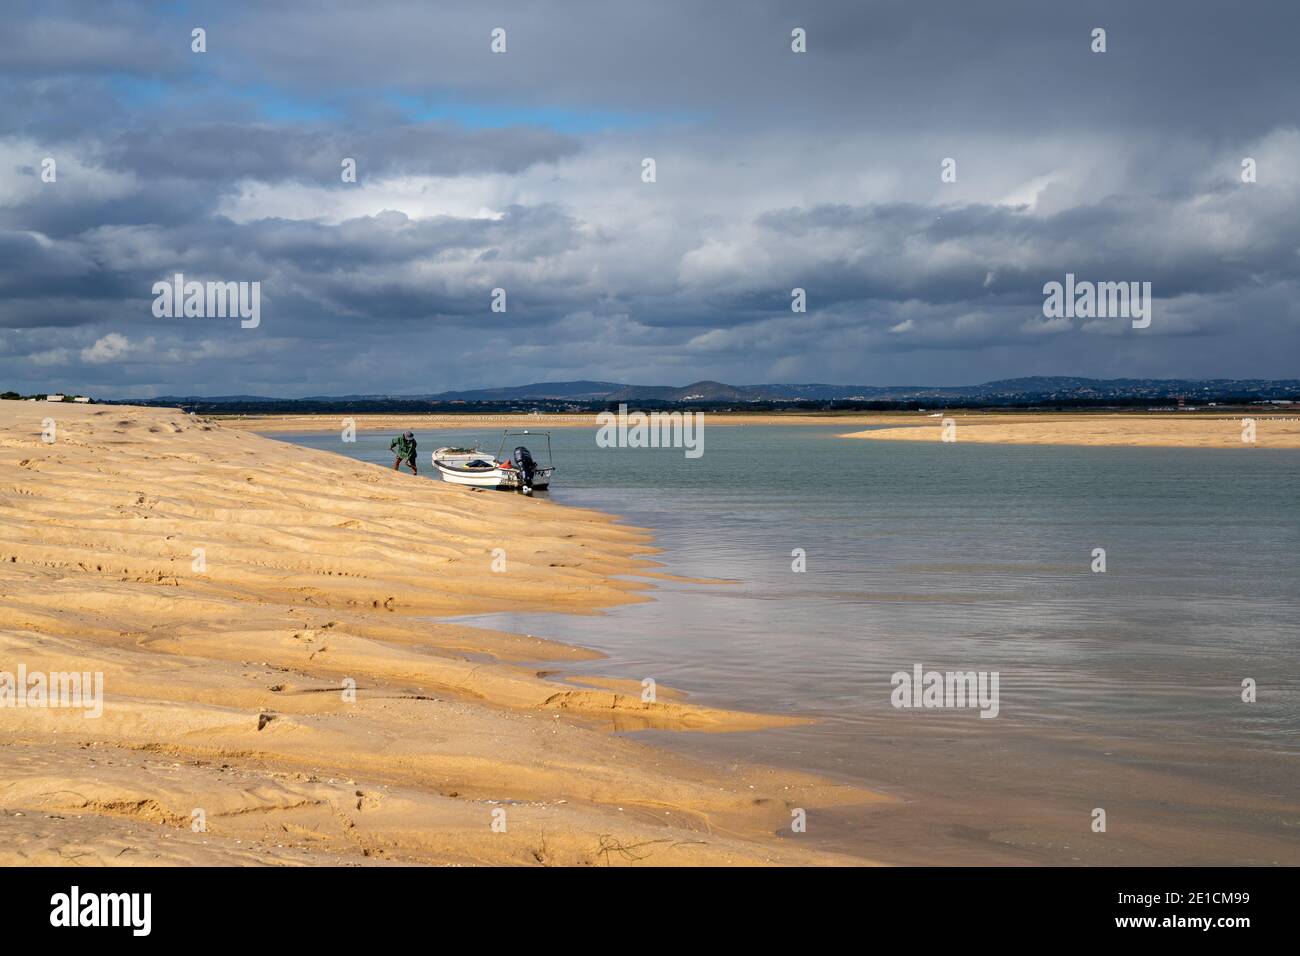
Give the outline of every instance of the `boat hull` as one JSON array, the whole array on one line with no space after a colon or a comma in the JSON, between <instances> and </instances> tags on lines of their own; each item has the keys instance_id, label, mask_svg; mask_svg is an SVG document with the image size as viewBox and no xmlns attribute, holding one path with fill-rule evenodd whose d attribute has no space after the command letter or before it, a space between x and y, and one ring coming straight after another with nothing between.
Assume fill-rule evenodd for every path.
<instances>
[{"instance_id":1,"label":"boat hull","mask_svg":"<svg viewBox=\"0 0 1300 956\"><path fill-rule=\"evenodd\" d=\"M479 454L470 455L460 454L439 456L440 449L433 454L433 463L443 481L466 486L507 490L518 490L523 486L519 470L498 467L486 468L466 468L468 461L487 457ZM547 490L553 468L535 469L532 484L532 490Z\"/></svg>"}]
</instances>

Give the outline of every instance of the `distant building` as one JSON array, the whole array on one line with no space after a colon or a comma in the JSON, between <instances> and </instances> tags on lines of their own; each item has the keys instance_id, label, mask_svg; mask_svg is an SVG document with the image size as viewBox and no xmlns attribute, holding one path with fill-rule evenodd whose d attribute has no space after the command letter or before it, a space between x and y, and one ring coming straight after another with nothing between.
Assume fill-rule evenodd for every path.
<instances>
[{"instance_id":1,"label":"distant building","mask_svg":"<svg viewBox=\"0 0 1300 956\"><path fill-rule=\"evenodd\" d=\"M61 394L51 394L46 396L46 401L51 402L61 402L65 400L65 396Z\"/></svg>"},{"instance_id":2,"label":"distant building","mask_svg":"<svg viewBox=\"0 0 1300 956\"><path fill-rule=\"evenodd\" d=\"M86 396L76 396L72 401L79 403L90 403L90 398Z\"/></svg>"}]
</instances>

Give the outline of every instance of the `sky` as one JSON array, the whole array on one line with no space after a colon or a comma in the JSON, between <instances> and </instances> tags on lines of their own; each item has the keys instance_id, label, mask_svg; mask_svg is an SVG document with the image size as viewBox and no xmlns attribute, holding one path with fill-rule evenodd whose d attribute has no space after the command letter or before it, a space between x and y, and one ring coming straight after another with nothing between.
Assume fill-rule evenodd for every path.
<instances>
[{"instance_id":1,"label":"sky","mask_svg":"<svg viewBox=\"0 0 1300 956\"><path fill-rule=\"evenodd\" d=\"M574 379L679 385L695 382L961 385L1028 375L1177 378L1299 378L1300 325L1300 7L1291 0L1071 1L971 0L592 0L147 3L8 0L0 27L0 390L77 392L94 396L411 394ZM1046 317L1043 286L1069 274L1090 282L1151 282L1152 323L1139 329L1124 316ZM187 281L259 283L259 323L220 316L156 316L154 284L182 273ZM792 311L793 289L805 289L806 312ZM806 53L792 50L794 30L804 30ZM355 160L356 182L344 181L344 160ZM505 53L492 50L495 29L504 30Z\"/></svg>"}]
</instances>

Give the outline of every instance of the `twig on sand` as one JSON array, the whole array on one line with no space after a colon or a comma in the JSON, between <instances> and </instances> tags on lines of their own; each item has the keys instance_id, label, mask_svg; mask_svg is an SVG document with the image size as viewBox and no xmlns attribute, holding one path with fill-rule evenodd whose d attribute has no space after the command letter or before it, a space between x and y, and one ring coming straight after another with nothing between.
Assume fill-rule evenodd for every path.
<instances>
[{"instance_id":1,"label":"twig on sand","mask_svg":"<svg viewBox=\"0 0 1300 956\"><path fill-rule=\"evenodd\" d=\"M675 841L667 839L653 840L632 844L623 844L608 834L601 834L600 839L600 848L597 855L605 858L606 866L610 865L609 853L618 853L623 859L629 862L638 862L646 859L653 855L653 851L646 852L638 855L637 851L644 847L649 847L659 844L670 844L673 848L684 845L707 845L707 841L700 840L686 841Z\"/></svg>"}]
</instances>

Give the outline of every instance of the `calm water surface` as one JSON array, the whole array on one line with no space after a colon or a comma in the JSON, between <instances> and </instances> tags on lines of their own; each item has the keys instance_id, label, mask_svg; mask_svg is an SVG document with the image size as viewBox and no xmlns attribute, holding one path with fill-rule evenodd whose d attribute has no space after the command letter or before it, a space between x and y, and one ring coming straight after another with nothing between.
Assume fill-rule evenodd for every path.
<instances>
[{"instance_id":1,"label":"calm water surface","mask_svg":"<svg viewBox=\"0 0 1300 956\"><path fill-rule=\"evenodd\" d=\"M597 648L610 656L573 671L653 679L709 704L815 716L813 727L729 735L646 734L657 742L717 760L742 759L805 769L897 795L897 807L825 813L801 838L895 862L1300 863L1300 646L1296 556L1300 546L1300 451L1056 447L859 441L836 438L843 427L706 427L704 456L688 460L679 449L599 449L592 429L558 429L551 433L557 468L552 500L606 510L655 531L666 572L735 583L663 585L651 601L592 616L495 614L466 620ZM973 710L897 710L890 705L890 675L918 663L928 670L998 671L1001 713L990 721ZM333 434L274 436L388 465L390 436L361 433L352 445ZM422 474L436 445L475 443L495 452L500 431L481 429L420 434ZM1091 811L1107 809L1107 833L1093 833ZM1258 683L1258 702L1241 702L1244 678ZM1106 549L1106 573L1092 572L1094 548ZM796 548L806 555L806 573L791 571Z\"/></svg>"}]
</instances>

